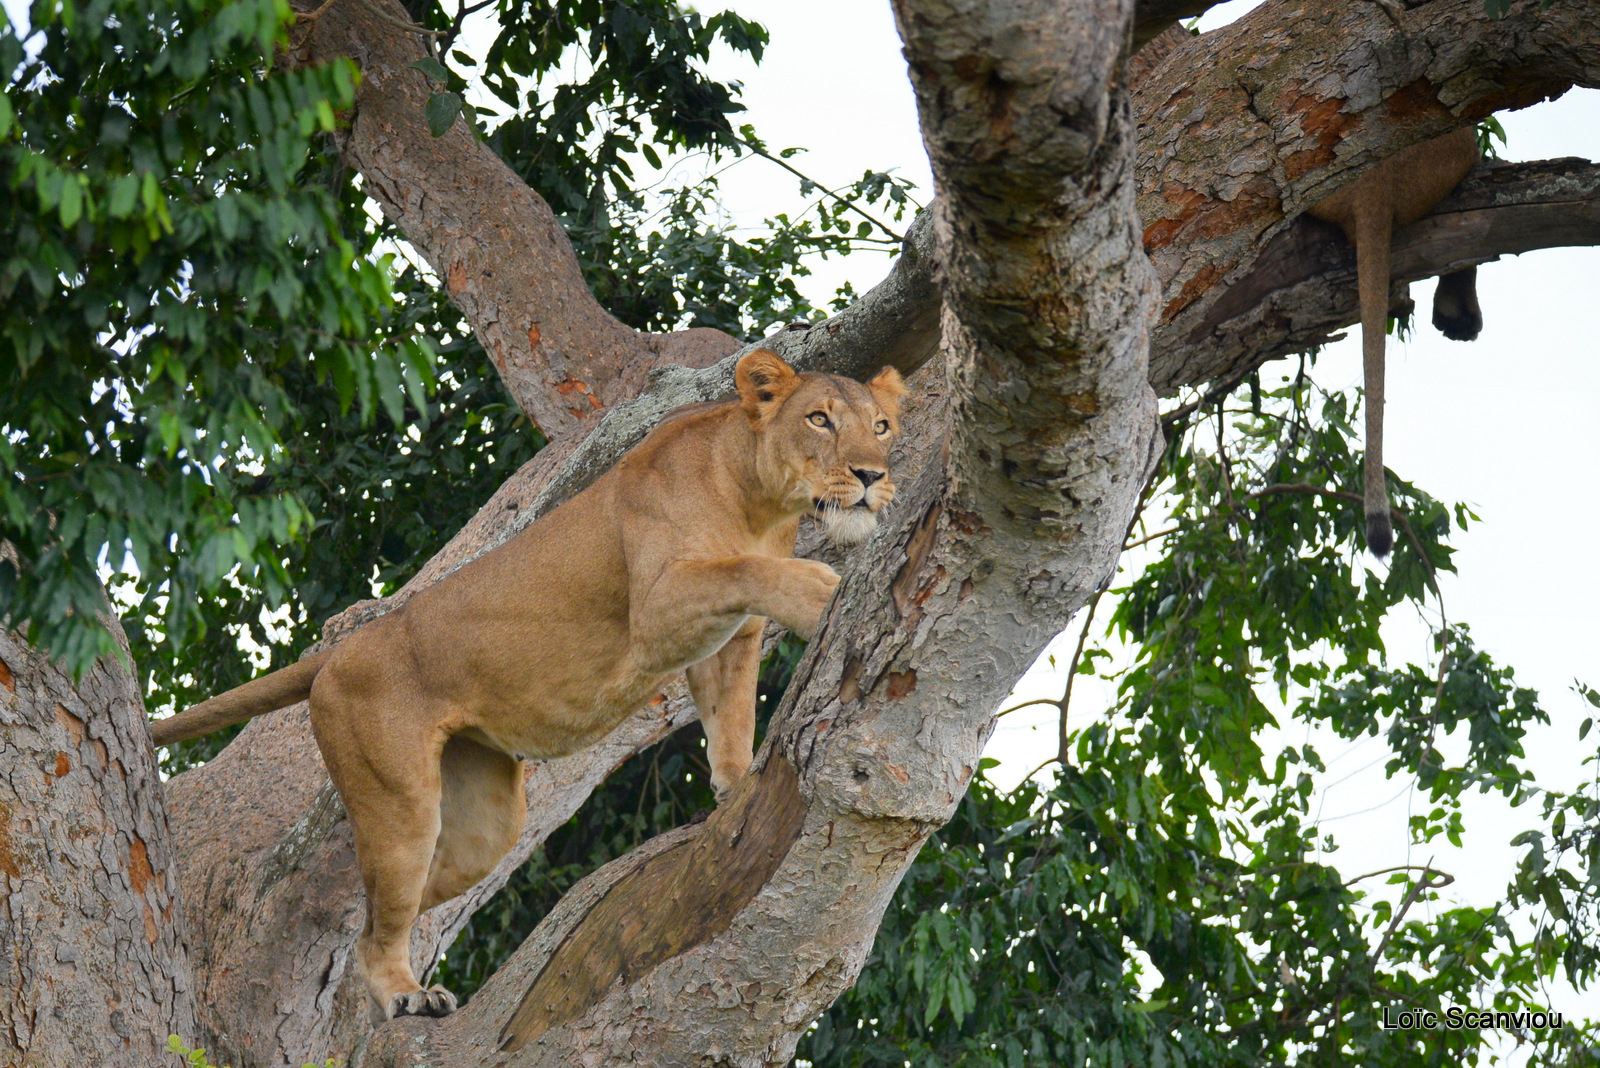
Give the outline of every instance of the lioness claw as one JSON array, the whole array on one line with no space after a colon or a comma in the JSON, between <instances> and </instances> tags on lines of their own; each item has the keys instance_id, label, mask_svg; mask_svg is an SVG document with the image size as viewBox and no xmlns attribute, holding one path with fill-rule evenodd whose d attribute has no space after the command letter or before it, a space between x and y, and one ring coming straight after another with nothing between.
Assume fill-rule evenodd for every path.
<instances>
[{"instance_id":1,"label":"lioness claw","mask_svg":"<svg viewBox=\"0 0 1600 1068\"><path fill-rule=\"evenodd\" d=\"M402 1016L443 1017L452 1014L457 1009L457 1000L451 992L438 986L425 989L420 989L395 995L390 1001L386 1015L390 1020Z\"/></svg>"}]
</instances>

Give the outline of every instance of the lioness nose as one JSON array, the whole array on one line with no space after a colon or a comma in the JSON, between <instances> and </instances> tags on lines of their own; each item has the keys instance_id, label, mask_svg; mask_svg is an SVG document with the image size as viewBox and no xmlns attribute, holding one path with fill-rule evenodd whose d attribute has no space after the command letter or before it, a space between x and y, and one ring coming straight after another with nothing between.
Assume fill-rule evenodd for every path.
<instances>
[{"instance_id":1,"label":"lioness nose","mask_svg":"<svg viewBox=\"0 0 1600 1068\"><path fill-rule=\"evenodd\" d=\"M872 484L881 479L885 476L886 472L881 470L873 470L852 468L852 472L860 481L864 488L869 488Z\"/></svg>"}]
</instances>

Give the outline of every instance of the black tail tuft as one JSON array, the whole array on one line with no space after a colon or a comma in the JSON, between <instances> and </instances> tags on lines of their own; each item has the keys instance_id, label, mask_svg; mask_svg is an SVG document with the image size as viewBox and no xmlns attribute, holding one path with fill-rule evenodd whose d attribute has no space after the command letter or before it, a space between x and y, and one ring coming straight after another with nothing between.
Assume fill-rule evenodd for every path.
<instances>
[{"instance_id":1,"label":"black tail tuft","mask_svg":"<svg viewBox=\"0 0 1600 1068\"><path fill-rule=\"evenodd\" d=\"M1433 325L1450 340L1471 341L1476 339L1482 329L1483 321L1475 286L1476 268L1468 268L1464 270L1440 276L1434 296L1432 318Z\"/></svg>"},{"instance_id":2,"label":"black tail tuft","mask_svg":"<svg viewBox=\"0 0 1600 1068\"><path fill-rule=\"evenodd\" d=\"M1393 543L1393 529L1391 517L1384 513L1366 513L1366 541L1369 551L1378 558L1386 557L1390 553Z\"/></svg>"}]
</instances>

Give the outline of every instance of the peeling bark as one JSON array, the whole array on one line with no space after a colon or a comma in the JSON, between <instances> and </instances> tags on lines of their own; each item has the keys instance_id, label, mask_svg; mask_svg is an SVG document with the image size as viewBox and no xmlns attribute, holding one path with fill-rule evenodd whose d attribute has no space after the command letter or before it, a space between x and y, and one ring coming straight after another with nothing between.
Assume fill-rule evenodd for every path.
<instances>
[{"instance_id":1,"label":"peeling bark","mask_svg":"<svg viewBox=\"0 0 1600 1068\"><path fill-rule=\"evenodd\" d=\"M165 1067L173 1060L164 1043L172 1032L191 1039L197 1034L182 903L166 826L167 821L138 682L124 662L101 661L77 683L14 633L0 629L0 948L0 1062L18 1068L88 1064ZM128 642L113 617L108 622L125 658Z\"/></svg>"}]
</instances>

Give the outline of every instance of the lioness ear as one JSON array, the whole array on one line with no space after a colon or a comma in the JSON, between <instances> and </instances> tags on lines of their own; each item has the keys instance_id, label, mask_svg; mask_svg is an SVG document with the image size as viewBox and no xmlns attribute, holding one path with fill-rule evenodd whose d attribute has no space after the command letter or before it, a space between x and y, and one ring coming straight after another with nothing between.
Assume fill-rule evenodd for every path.
<instances>
[{"instance_id":1,"label":"lioness ear","mask_svg":"<svg viewBox=\"0 0 1600 1068\"><path fill-rule=\"evenodd\" d=\"M741 398L741 405L752 420L758 419L762 414L783 401L798 385L798 374L776 354L767 349L758 349L741 358L736 367L736 385Z\"/></svg>"},{"instance_id":2,"label":"lioness ear","mask_svg":"<svg viewBox=\"0 0 1600 1068\"><path fill-rule=\"evenodd\" d=\"M907 392L902 376L896 369L891 366L884 368L866 384L879 406L893 419L899 415L900 400Z\"/></svg>"}]
</instances>

